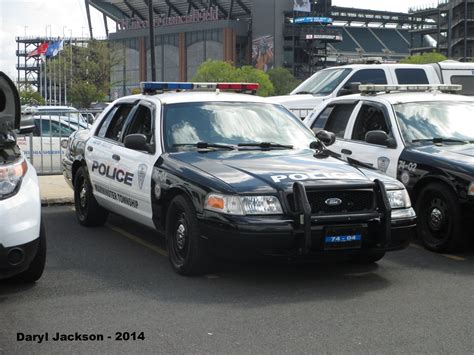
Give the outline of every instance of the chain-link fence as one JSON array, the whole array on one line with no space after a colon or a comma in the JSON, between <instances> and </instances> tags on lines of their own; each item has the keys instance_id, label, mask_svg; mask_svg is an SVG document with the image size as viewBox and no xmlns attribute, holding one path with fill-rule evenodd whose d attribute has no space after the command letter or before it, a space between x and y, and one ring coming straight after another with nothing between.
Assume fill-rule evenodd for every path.
<instances>
[{"instance_id":1,"label":"chain-link fence","mask_svg":"<svg viewBox=\"0 0 474 355\"><path fill-rule=\"evenodd\" d=\"M53 107L43 110L38 106L38 110L34 110L30 112L26 112L22 115L20 132L17 137L17 143L36 170L39 175L58 174L62 174L62 159L66 151L62 144L65 145L70 135L77 130L89 128L102 110L72 111L62 111L58 110Z\"/></svg>"}]
</instances>

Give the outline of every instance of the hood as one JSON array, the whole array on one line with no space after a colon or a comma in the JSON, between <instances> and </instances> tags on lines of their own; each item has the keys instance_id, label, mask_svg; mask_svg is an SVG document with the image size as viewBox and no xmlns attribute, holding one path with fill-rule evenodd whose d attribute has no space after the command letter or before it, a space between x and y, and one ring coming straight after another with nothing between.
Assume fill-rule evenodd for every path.
<instances>
[{"instance_id":1,"label":"hood","mask_svg":"<svg viewBox=\"0 0 474 355\"><path fill-rule=\"evenodd\" d=\"M312 110L316 106L322 102L328 96L317 96L309 94L290 94L292 95L276 96L266 98L275 103L281 104L289 109L308 109Z\"/></svg>"},{"instance_id":2,"label":"hood","mask_svg":"<svg viewBox=\"0 0 474 355\"><path fill-rule=\"evenodd\" d=\"M371 181L368 177L358 169L334 158L315 158L311 150L290 151L286 150L260 151L216 151L203 153L195 152L170 153L170 157L190 165L210 175L212 179L217 179L227 185L228 189L237 193L271 193L277 191L291 190L294 181L302 181L305 185L322 184L341 184L349 181L356 182Z\"/></svg>"},{"instance_id":3,"label":"hood","mask_svg":"<svg viewBox=\"0 0 474 355\"><path fill-rule=\"evenodd\" d=\"M447 168L453 171L462 170L462 172L470 171L470 173L474 175L474 144L452 144L440 145L428 144L430 145L417 146L413 146L407 149L407 152L418 153L417 155L422 154L426 160L431 161L436 166Z\"/></svg>"}]
</instances>

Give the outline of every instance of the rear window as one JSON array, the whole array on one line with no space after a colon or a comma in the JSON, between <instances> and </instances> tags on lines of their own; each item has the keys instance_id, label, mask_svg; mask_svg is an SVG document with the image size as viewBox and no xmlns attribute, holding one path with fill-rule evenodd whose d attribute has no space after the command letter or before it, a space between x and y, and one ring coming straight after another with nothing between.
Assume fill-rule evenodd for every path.
<instances>
[{"instance_id":1,"label":"rear window","mask_svg":"<svg viewBox=\"0 0 474 355\"><path fill-rule=\"evenodd\" d=\"M412 69L405 68L401 69L395 69L395 73L399 84L429 84L429 82L426 74L424 70L422 69Z\"/></svg>"},{"instance_id":2,"label":"rear window","mask_svg":"<svg viewBox=\"0 0 474 355\"><path fill-rule=\"evenodd\" d=\"M454 84L458 84L462 85L462 89L461 93L465 95L474 95L474 76L470 75L461 76L459 75L457 76L452 76L451 79L451 83Z\"/></svg>"}]
</instances>

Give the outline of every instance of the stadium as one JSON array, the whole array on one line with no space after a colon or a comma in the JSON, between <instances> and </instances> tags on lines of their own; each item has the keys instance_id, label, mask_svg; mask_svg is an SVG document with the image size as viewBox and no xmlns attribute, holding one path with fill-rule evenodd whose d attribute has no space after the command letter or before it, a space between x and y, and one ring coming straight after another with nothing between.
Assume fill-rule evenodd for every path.
<instances>
[{"instance_id":1,"label":"stadium","mask_svg":"<svg viewBox=\"0 0 474 355\"><path fill-rule=\"evenodd\" d=\"M308 1L303 0L153 0L85 0L88 15L91 6L103 14L107 38L124 60L111 71L111 98L127 95L144 80L177 81L191 80L201 62L210 59L232 61L236 66L251 65L264 70L279 66L287 67L297 78L304 79L321 68L342 64L369 57L379 57L386 61L398 61L406 56L436 50L454 59L469 59L472 55L474 35L474 0L463 0L441 1L435 6L411 10L407 13L381 11L333 6L331 0ZM42 82L33 58L27 58L25 53L43 42L44 38L27 39L18 37L18 82L32 84L38 88ZM107 18L115 22L114 32L107 27ZM91 21L88 16L91 37L93 37ZM154 25L149 26L151 17Z\"/></svg>"}]
</instances>

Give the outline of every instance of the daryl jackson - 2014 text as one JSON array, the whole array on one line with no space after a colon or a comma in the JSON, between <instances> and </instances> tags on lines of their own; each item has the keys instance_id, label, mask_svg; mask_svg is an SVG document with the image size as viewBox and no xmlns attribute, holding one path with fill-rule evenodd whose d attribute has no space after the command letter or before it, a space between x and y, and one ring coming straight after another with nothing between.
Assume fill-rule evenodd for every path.
<instances>
[{"instance_id":1,"label":"daryl jackson - 2014 text","mask_svg":"<svg viewBox=\"0 0 474 355\"><path fill-rule=\"evenodd\" d=\"M75 332L73 333L62 333L56 332L51 335L47 332L39 334L29 334L18 332L15 339L19 342L35 342L39 344L45 342L51 341L58 342L71 342L94 341L103 341L106 339L111 339L120 341L135 340L145 340L144 332L115 332L113 336L106 336L102 334L87 334Z\"/></svg>"}]
</instances>

